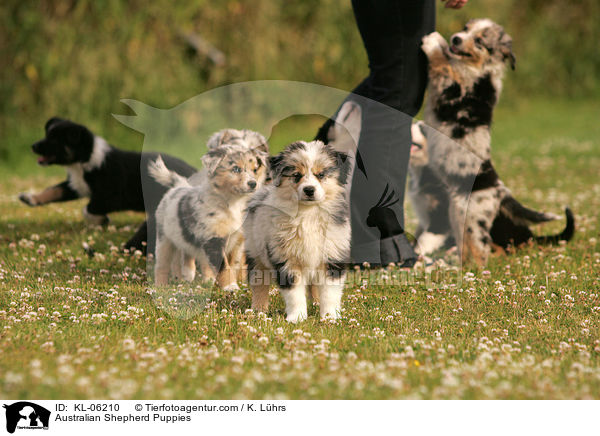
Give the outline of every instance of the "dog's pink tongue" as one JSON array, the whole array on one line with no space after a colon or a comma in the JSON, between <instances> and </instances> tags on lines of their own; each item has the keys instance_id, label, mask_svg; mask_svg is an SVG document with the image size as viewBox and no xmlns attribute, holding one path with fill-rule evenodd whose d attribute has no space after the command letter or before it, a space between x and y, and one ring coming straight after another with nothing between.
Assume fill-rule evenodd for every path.
<instances>
[{"instance_id":1,"label":"dog's pink tongue","mask_svg":"<svg viewBox=\"0 0 600 436\"><path fill-rule=\"evenodd\" d=\"M418 146L414 145L412 145L410 151L411 155L412 154L416 152L421 149Z\"/></svg>"},{"instance_id":2,"label":"dog's pink tongue","mask_svg":"<svg viewBox=\"0 0 600 436\"><path fill-rule=\"evenodd\" d=\"M47 157L41 156L39 158L38 156L37 163L40 164L45 163L47 159L45 158Z\"/></svg>"}]
</instances>

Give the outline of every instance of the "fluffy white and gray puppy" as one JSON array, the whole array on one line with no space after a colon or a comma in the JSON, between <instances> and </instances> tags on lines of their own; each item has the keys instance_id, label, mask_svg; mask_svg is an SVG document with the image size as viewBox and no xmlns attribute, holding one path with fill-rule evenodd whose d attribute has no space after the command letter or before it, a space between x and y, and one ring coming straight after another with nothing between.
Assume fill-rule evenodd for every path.
<instances>
[{"instance_id":1,"label":"fluffy white and gray puppy","mask_svg":"<svg viewBox=\"0 0 600 436\"><path fill-rule=\"evenodd\" d=\"M244 129L240 130L236 129L226 128L212 134L207 143L207 150L212 150L225 147L237 147L251 151L265 163L269 156L269 149L267 140L263 135L255 131ZM195 185L202 182L204 178L204 172L200 171L187 178L191 185ZM265 174L260 174L260 178L267 177L268 168L263 167L259 170Z\"/></svg>"},{"instance_id":2,"label":"fluffy white and gray puppy","mask_svg":"<svg viewBox=\"0 0 600 436\"><path fill-rule=\"evenodd\" d=\"M273 177L272 183L264 185L250 200L244 227L249 284L252 290L252 309L259 311L267 311L269 302L269 287L275 279L285 301L287 321L296 322L307 318L307 291L317 297L320 303L320 314L322 318L338 318L341 314L341 301L345 278L345 264L349 261L350 243L350 227L348 205L345 183L347 176L346 155L319 141L305 142L300 141L288 145L284 151L270 159L270 170Z\"/></svg>"},{"instance_id":3,"label":"fluffy white and gray puppy","mask_svg":"<svg viewBox=\"0 0 600 436\"><path fill-rule=\"evenodd\" d=\"M492 238L490 234L493 223L500 209L520 224L548 221L556 219L557 215L540 213L526 209L512 197L509 191L499 178L491 162L490 133L493 111L501 92L506 60L514 69L515 59L512 50L512 39L501 26L488 19L475 19L468 22L464 29L451 37L449 44L437 31L423 37L422 48L429 60L429 77L428 94L424 118L425 123L439 133L428 138L430 167L448 189L449 199L449 217L453 235L463 259L471 258L481 266L486 265L491 249Z\"/></svg>"},{"instance_id":4,"label":"fluffy white and gray puppy","mask_svg":"<svg viewBox=\"0 0 600 436\"><path fill-rule=\"evenodd\" d=\"M170 271L188 281L194 280L197 259L203 278L209 280L216 279L217 284L225 290L233 290L238 288L237 282L241 277L243 266L243 235L241 229L247 200L264 182L267 163L264 151L253 149L246 144L232 144L226 143L210 149L202 158L204 168L188 180L167 169L160 158L150 166L150 173L160 183L171 188L162 199L156 211L157 229L157 240L155 274L156 285L167 284Z\"/></svg>"},{"instance_id":5,"label":"fluffy white and gray puppy","mask_svg":"<svg viewBox=\"0 0 600 436\"><path fill-rule=\"evenodd\" d=\"M221 147L225 145L230 146L238 146L245 147L256 152L263 152L268 154L268 144L265 137L261 134L255 131L247 129L240 130L236 129L226 128L214 133L207 142L207 148L210 150Z\"/></svg>"},{"instance_id":6,"label":"fluffy white and gray puppy","mask_svg":"<svg viewBox=\"0 0 600 436\"><path fill-rule=\"evenodd\" d=\"M419 221L415 236L417 240L415 249L419 254L428 255L442 248L449 248L455 245L450 224L449 209L449 191L429 165L428 148L428 137L436 136L436 132L421 121L412 124L412 142L409 167L410 178L409 185L409 194L411 202ZM536 236L525 223L533 216L544 215L521 205L515 198L509 197L514 205L509 216L501 206L494 218L490 231L491 243L494 248L507 251L512 247L518 247L531 241L541 244L553 244L563 241L569 241L573 236L575 229L575 219L570 209L566 207L566 226L560 234Z\"/></svg>"}]
</instances>

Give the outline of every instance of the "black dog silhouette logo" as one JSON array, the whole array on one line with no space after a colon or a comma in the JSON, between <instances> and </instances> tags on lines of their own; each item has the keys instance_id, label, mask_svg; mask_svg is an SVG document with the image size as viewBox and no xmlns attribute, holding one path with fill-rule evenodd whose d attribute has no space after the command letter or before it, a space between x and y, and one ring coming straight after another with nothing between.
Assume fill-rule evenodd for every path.
<instances>
[{"instance_id":1,"label":"black dog silhouette logo","mask_svg":"<svg viewBox=\"0 0 600 436\"><path fill-rule=\"evenodd\" d=\"M23 401L3 406L6 410L6 428L9 433L14 433L16 429L48 429L51 412L45 408L34 403Z\"/></svg>"}]
</instances>

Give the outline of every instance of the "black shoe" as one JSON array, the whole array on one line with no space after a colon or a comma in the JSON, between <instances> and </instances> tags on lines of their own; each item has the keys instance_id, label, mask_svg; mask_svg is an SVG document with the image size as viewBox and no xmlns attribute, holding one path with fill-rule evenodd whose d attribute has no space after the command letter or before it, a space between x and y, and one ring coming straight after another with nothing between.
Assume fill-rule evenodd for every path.
<instances>
[{"instance_id":1,"label":"black shoe","mask_svg":"<svg viewBox=\"0 0 600 436\"><path fill-rule=\"evenodd\" d=\"M384 238L380 240L380 257L382 265L386 266L392 263L396 264L399 268L412 268L415 264L418 258L412 246L406 237L405 232L391 237Z\"/></svg>"}]
</instances>

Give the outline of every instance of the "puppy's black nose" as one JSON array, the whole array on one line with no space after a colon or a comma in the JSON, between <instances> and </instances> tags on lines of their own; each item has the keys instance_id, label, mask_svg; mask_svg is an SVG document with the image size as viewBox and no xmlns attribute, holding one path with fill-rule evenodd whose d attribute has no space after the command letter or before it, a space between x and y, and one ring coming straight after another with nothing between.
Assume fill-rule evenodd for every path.
<instances>
[{"instance_id":1,"label":"puppy's black nose","mask_svg":"<svg viewBox=\"0 0 600 436\"><path fill-rule=\"evenodd\" d=\"M462 41L461 37L457 36L453 36L451 41L453 45L457 46L461 44L462 42Z\"/></svg>"},{"instance_id":2,"label":"puppy's black nose","mask_svg":"<svg viewBox=\"0 0 600 436\"><path fill-rule=\"evenodd\" d=\"M315 192L315 188L311 186L308 186L303 188L304 193L309 197L311 197L313 196Z\"/></svg>"},{"instance_id":3,"label":"puppy's black nose","mask_svg":"<svg viewBox=\"0 0 600 436\"><path fill-rule=\"evenodd\" d=\"M251 189L254 189L255 188L257 184L256 181L252 180L250 181L248 181L247 184Z\"/></svg>"}]
</instances>

